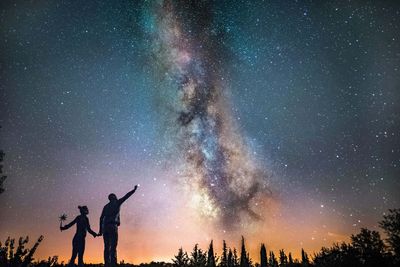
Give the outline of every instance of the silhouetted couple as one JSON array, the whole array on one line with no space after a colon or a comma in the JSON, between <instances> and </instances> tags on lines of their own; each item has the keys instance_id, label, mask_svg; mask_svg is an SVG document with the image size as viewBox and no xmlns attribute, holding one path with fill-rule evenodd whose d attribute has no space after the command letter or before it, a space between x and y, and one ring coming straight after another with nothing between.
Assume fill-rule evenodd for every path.
<instances>
[{"instance_id":1,"label":"silhouetted couple","mask_svg":"<svg viewBox=\"0 0 400 267\"><path fill-rule=\"evenodd\" d=\"M115 267L117 264L117 251L116 251L118 240L118 226L120 226L120 208L123 202L124 202L131 196L132 196L137 189L137 184L133 189L120 199L113 193L108 196L109 202L104 207L100 219L100 229L97 235L90 227L89 220L87 216L90 212L86 206L78 206L81 214L68 224L64 226L60 225L60 231L65 230L77 223L77 230L72 243L73 246L72 255L69 263L70 267L74 265L76 257L78 256L78 266L83 266L83 258L85 247L85 242L86 232L89 232L94 237L103 235L104 245L104 261L105 267Z\"/></svg>"}]
</instances>

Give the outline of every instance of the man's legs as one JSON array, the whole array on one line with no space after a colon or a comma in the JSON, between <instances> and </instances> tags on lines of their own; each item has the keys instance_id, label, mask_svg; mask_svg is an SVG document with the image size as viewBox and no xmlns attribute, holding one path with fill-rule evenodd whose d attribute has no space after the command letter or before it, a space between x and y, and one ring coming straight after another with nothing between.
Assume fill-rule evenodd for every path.
<instances>
[{"instance_id":1,"label":"man's legs","mask_svg":"<svg viewBox=\"0 0 400 267\"><path fill-rule=\"evenodd\" d=\"M116 267L117 265L117 252L118 234L118 227L117 225L114 225L110 226L110 255L111 267Z\"/></svg>"},{"instance_id":2,"label":"man's legs","mask_svg":"<svg viewBox=\"0 0 400 267\"><path fill-rule=\"evenodd\" d=\"M110 234L107 228L107 226L104 230L103 236L104 244L104 261L105 267L110 267Z\"/></svg>"}]
</instances>

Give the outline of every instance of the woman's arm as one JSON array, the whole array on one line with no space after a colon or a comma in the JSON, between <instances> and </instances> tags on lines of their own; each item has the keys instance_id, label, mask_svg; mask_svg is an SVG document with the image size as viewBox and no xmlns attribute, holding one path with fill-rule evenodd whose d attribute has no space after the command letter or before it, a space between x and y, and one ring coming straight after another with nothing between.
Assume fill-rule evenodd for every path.
<instances>
[{"instance_id":1,"label":"woman's arm","mask_svg":"<svg viewBox=\"0 0 400 267\"><path fill-rule=\"evenodd\" d=\"M91 229L90 225L89 220L90 219L86 218L87 226L87 231L94 237L95 237L98 235Z\"/></svg>"},{"instance_id":2,"label":"woman's arm","mask_svg":"<svg viewBox=\"0 0 400 267\"><path fill-rule=\"evenodd\" d=\"M60 226L60 229L61 231L69 229L70 227L74 225L77 221L78 217L76 217L73 221L68 224L64 226Z\"/></svg>"}]
</instances>

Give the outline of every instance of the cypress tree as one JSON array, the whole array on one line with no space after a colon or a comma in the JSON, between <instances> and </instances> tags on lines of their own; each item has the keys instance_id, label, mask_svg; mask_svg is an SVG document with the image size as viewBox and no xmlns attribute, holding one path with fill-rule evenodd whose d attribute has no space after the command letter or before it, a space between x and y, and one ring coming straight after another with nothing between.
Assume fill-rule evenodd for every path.
<instances>
[{"instance_id":1,"label":"cypress tree","mask_svg":"<svg viewBox=\"0 0 400 267\"><path fill-rule=\"evenodd\" d=\"M294 263L291 253L289 251L288 258L288 262L289 266L292 266Z\"/></svg>"},{"instance_id":2,"label":"cypress tree","mask_svg":"<svg viewBox=\"0 0 400 267\"><path fill-rule=\"evenodd\" d=\"M220 267L228 267L228 252L226 242L227 241L223 240L223 246L221 260L219 266Z\"/></svg>"},{"instance_id":3,"label":"cypress tree","mask_svg":"<svg viewBox=\"0 0 400 267\"><path fill-rule=\"evenodd\" d=\"M232 250L229 248L228 254L227 265L229 267L233 267L235 266L233 256Z\"/></svg>"},{"instance_id":4,"label":"cypress tree","mask_svg":"<svg viewBox=\"0 0 400 267\"><path fill-rule=\"evenodd\" d=\"M301 264L304 266L308 266L310 262L309 263L309 259L307 254L304 250L303 248L301 251Z\"/></svg>"},{"instance_id":5,"label":"cypress tree","mask_svg":"<svg viewBox=\"0 0 400 267\"><path fill-rule=\"evenodd\" d=\"M245 246L244 237L242 236L241 248L240 263L240 267L249 267L248 264L247 254Z\"/></svg>"},{"instance_id":6,"label":"cypress tree","mask_svg":"<svg viewBox=\"0 0 400 267\"><path fill-rule=\"evenodd\" d=\"M213 247L213 240L211 240L211 242L209 246L207 261L207 267L216 267L215 261L215 257Z\"/></svg>"},{"instance_id":7,"label":"cypress tree","mask_svg":"<svg viewBox=\"0 0 400 267\"><path fill-rule=\"evenodd\" d=\"M266 267L267 265L267 254L266 249L264 244L262 242L260 252L260 266L262 267Z\"/></svg>"}]
</instances>

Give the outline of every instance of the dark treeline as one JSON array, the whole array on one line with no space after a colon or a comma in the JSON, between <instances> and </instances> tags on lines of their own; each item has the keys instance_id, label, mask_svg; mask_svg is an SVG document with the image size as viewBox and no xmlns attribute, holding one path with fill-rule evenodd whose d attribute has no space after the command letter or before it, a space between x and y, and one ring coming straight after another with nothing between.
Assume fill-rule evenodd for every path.
<instances>
[{"instance_id":1,"label":"dark treeline","mask_svg":"<svg viewBox=\"0 0 400 267\"><path fill-rule=\"evenodd\" d=\"M154 262L144 264L136 265L120 262L119 267L132 267L136 266L147 267L307 267L338 267L389 267L400 266L400 209L389 210L388 215L384 215L382 221L378 223L385 233L387 238L383 240L378 232L362 228L358 234L351 235L349 243L334 244L330 247L324 247L318 252L310 255L302 249L300 259L294 259L291 253L287 253L282 249L276 252L268 250L268 248L265 244L261 244L259 254L256 258L257 262L251 258L246 248L245 240L242 236L240 251L229 247L224 240L221 255L217 255L214 251L213 240L209 245L207 250L203 250L196 244L190 253L186 252L181 247L172 259L172 263ZM41 236L31 249L24 248L29 239L20 238L16 247L15 240L8 238L4 245L0 244L0 267L10 267L33 266L40 267L51 267L66 266L63 262L58 264L58 258L55 256L39 262L33 262L33 254L43 238ZM86 266L100 267L103 264L86 264Z\"/></svg>"},{"instance_id":2,"label":"dark treeline","mask_svg":"<svg viewBox=\"0 0 400 267\"><path fill-rule=\"evenodd\" d=\"M333 244L332 247L323 247L319 252L315 253L311 256L302 249L300 259L294 259L291 253L287 253L282 249L277 252L272 251L268 251L265 244L261 244L260 248L259 261L254 263L246 249L244 237L241 241L240 256L235 248L229 248L224 240L223 245L222 254L218 256L214 254L213 246L213 242L210 243L208 251L203 251L195 245L190 255L181 248L172 260L174 266L191 267L301 267L307 266L324 267L383 267L400 266L400 209L389 210L388 215L384 215L383 219L379 224L387 236L386 240L383 240L378 232L369 230L363 227L358 234L350 235L350 243Z\"/></svg>"}]
</instances>

